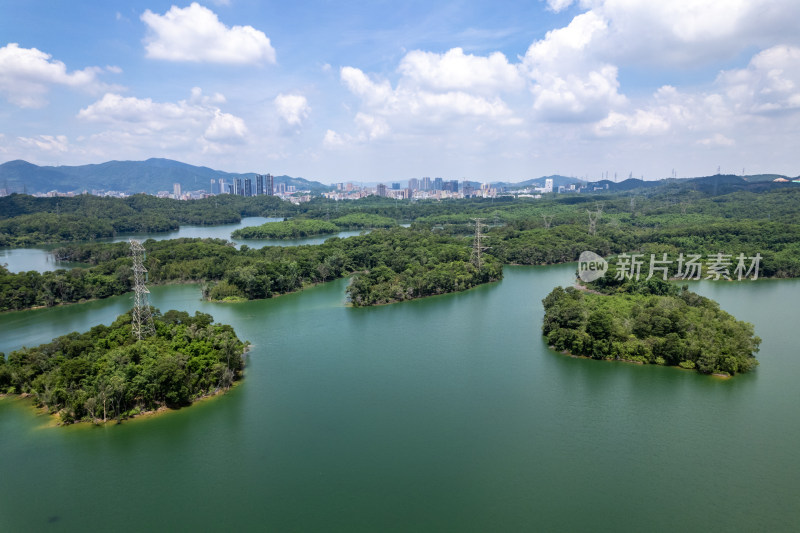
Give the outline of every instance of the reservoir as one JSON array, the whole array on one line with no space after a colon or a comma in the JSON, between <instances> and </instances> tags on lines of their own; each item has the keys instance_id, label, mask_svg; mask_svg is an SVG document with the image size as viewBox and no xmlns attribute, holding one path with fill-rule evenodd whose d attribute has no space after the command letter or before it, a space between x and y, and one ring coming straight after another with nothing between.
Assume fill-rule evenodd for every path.
<instances>
[{"instance_id":1,"label":"reservoir","mask_svg":"<svg viewBox=\"0 0 800 533\"><path fill-rule=\"evenodd\" d=\"M752 322L762 341L757 372L725 380L672 368L571 358L549 350L541 336L542 300L555 286L572 284L575 266L506 267L503 281L464 292L374 308L346 308L344 279L273 299L233 304L202 302L198 285L152 287L151 302L160 309L201 310L234 327L239 337L252 342L244 381L227 394L178 411L116 425L55 427L24 400L0 398L0 531L262 530L267 531L796 531L800 526L800 366L796 303L800 298L800 280L701 282L691 287L740 319ZM40 344L62 334L111 321L131 306L130 295L62 307L0 314L0 352Z\"/></svg>"}]
</instances>

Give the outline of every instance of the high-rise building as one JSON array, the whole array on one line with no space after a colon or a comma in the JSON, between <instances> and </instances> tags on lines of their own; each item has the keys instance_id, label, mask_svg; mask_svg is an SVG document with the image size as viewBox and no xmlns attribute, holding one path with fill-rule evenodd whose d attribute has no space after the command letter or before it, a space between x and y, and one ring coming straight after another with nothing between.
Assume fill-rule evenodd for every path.
<instances>
[{"instance_id":1,"label":"high-rise building","mask_svg":"<svg viewBox=\"0 0 800 533\"><path fill-rule=\"evenodd\" d=\"M264 178L264 189L266 195L270 196L274 195L274 177L269 173L267 173Z\"/></svg>"},{"instance_id":2,"label":"high-rise building","mask_svg":"<svg viewBox=\"0 0 800 533\"><path fill-rule=\"evenodd\" d=\"M380 196L384 197L387 195L386 192L386 185L381 183L378 183L376 191L378 196Z\"/></svg>"},{"instance_id":3,"label":"high-rise building","mask_svg":"<svg viewBox=\"0 0 800 533\"><path fill-rule=\"evenodd\" d=\"M264 176L257 173L256 178L256 186L255 195L260 196L265 194L264 180Z\"/></svg>"},{"instance_id":4,"label":"high-rise building","mask_svg":"<svg viewBox=\"0 0 800 533\"><path fill-rule=\"evenodd\" d=\"M286 192L286 184L284 183L279 183L275 185L275 192L277 192L277 194L285 194Z\"/></svg>"},{"instance_id":5,"label":"high-rise building","mask_svg":"<svg viewBox=\"0 0 800 533\"><path fill-rule=\"evenodd\" d=\"M210 193L213 195L217 195L222 193L223 191L223 180L221 177L219 180L211 179L211 188Z\"/></svg>"},{"instance_id":6,"label":"high-rise building","mask_svg":"<svg viewBox=\"0 0 800 533\"><path fill-rule=\"evenodd\" d=\"M420 190L419 189L419 180L416 178L411 178L409 181L409 186L408 188L412 191Z\"/></svg>"},{"instance_id":7,"label":"high-rise building","mask_svg":"<svg viewBox=\"0 0 800 533\"><path fill-rule=\"evenodd\" d=\"M181 198L181 187L180 183L174 183L173 186L173 196L176 200Z\"/></svg>"},{"instance_id":8,"label":"high-rise building","mask_svg":"<svg viewBox=\"0 0 800 533\"><path fill-rule=\"evenodd\" d=\"M470 182L466 180L462 182L462 187L463 195L465 198L473 196L474 189Z\"/></svg>"},{"instance_id":9,"label":"high-rise building","mask_svg":"<svg viewBox=\"0 0 800 533\"><path fill-rule=\"evenodd\" d=\"M542 192L549 193L553 192L553 179L548 177L545 181L545 184L544 191Z\"/></svg>"},{"instance_id":10,"label":"high-rise building","mask_svg":"<svg viewBox=\"0 0 800 533\"><path fill-rule=\"evenodd\" d=\"M421 181L421 190L426 191L431 190L431 178L429 177L423 177Z\"/></svg>"},{"instance_id":11,"label":"high-rise building","mask_svg":"<svg viewBox=\"0 0 800 533\"><path fill-rule=\"evenodd\" d=\"M435 177L433 186L434 190L443 190L443 179L440 177Z\"/></svg>"},{"instance_id":12,"label":"high-rise building","mask_svg":"<svg viewBox=\"0 0 800 533\"><path fill-rule=\"evenodd\" d=\"M393 182L391 185L392 190L399 190L400 188L400 183L398 182Z\"/></svg>"},{"instance_id":13,"label":"high-rise building","mask_svg":"<svg viewBox=\"0 0 800 533\"><path fill-rule=\"evenodd\" d=\"M245 178L244 181L244 188L243 195L247 197L253 196L252 181L250 178Z\"/></svg>"},{"instance_id":14,"label":"high-rise building","mask_svg":"<svg viewBox=\"0 0 800 533\"><path fill-rule=\"evenodd\" d=\"M442 190L457 193L459 189L458 182L457 180L447 180L449 181L444 181L442 186Z\"/></svg>"}]
</instances>

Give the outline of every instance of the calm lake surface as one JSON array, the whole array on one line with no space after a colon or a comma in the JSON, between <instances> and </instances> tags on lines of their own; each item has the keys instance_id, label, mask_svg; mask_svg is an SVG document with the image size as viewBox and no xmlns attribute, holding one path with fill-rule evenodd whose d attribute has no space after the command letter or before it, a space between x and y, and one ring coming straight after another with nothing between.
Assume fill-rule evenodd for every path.
<instances>
[{"instance_id":1,"label":"calm lake surface","mask_svg":"<svg viewBox=\"0 0 800 533\"><path fill-rule=\"evenodd\" d=\"M292 246L312 244L320 244L334 236L345 238L350 236L359 235L362 231L344 231L334 234L299 239L277 240L251 240L231 239L231 233L235 230L246 227L260 225L266 222L282 221L282 218L253 217L244 217L239 223L214 226L181 226L179 230L170 232L157 233L128 234L110 238L84 242L116 242L127 241L132 238L144 241L148 239L163 240L181 238L218 238L232 241L238 246L245 244L252 248L260 248L264 246ZM51 251L64 243L33 248L0 248L0 264L5 263L10 272L22 272L32 270L41 272L59 269L67 269L82 265L75 263L57 261Z\"/></svg>"},{"instance_id":2,"label":"calm lake surface","mask_svg":"<svg viewBox=\"0 0 800 533\"><path fill-rule=\"evenodd\" d=\"M461 293L369 309L345 308L346 279L265 301L225 304L202 302L197 285L153 287L152 303L161 309L201 310L234 327L241 338L253 342L244 382L228 394L176 412L105 427L53 427L26 402L8 398L0 401L0 531L161 531L165 530L360 531L797 531L800 527L800 364L795 306L800 296L800 280L699 283L693 289L716 300L737 318L753 322L763 342L756 373L725 380L670 368L574 359L548 350L540 334L542 299L554 286L570 284L575 265L551 267L506 267L504 281ZM47 341L54 336L107 323L131 306L130 296L83 304L0 315L0 352Z\"/></svg>"}]
</instances>

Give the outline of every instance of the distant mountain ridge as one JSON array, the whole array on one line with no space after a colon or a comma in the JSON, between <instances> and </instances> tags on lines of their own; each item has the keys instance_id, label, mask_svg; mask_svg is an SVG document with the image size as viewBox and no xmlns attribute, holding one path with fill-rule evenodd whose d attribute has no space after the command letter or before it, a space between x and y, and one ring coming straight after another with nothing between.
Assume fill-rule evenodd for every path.
<instances>
[{"instance_id":1,"label":"distant mountain ridge","mask_svg":"<svg viewBox=\"0 0 800 533\"><path fill-rule=\"evenodd\" d=\"M183 191L210 190L210 180L222 178L227 182L235 178L254 178L256 173L232 173L161 158L152 158L145 161L109 161L104 163L75 166L39 166L23 160L15 160L0 164L0 189L6 189L10 192L43 193L55 190L60 192L100 190L155 194L160 191L172 192L174 183L180 183ZM494 187L515 190L533 187L544 187L546 179L553 179L554 188L586 185L590 191L597 187L611 191L629 191L677 183L687 184L693 187L713 191L761 188L772 185L776 178L797 179L777 174L760 174L748 176L720 175L693 178L646 180L632 178L617 182L608 180L590 181L559 175L544 176L519 182L497 181L491 182ZM282 175L274 178L276 184L294 185L298 190L311 190L314 194L331 190L334 186L298 177ZM469 180L469 184L476 188L480 187L481 182ZM378 182L363 184L369 186Z\"/></svg>"},{"instance_id":2,"label":"distant mountain ridge","mask_svg":"<svg viewBox=\"0 0 800 533\"><path fill-rule=\"evenodd\" d=\"M145 161L110 161L105 163L76 166L39 166L23 160L10 161L0 165L0 188L5 188L12 192L42 193L54 190L61 192L92 190L120 191L128 193L143 192L153 194L159 191L173 191L173 183L180 183L183 191L196 190L210 190L210 180L223 178L226 182L235 178L254 178L257 173L231 173L200 166L196 166L168 159L152 158ZM319 182L282 175L274 177L274 184L294 185L298 190L326 191L332 188Z\"/></svg>"}]
</instances>

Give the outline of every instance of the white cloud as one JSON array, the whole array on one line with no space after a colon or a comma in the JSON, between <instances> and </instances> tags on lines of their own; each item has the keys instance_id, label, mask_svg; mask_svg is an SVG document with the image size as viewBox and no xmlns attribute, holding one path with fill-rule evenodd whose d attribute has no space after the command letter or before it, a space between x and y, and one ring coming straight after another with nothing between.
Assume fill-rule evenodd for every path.
<instances>
[{"instance_id":1,"label":"white cloud","mask_svg":"<svg viewBox=\"0 0 800 533\"><path fill-rule=\"evenodd\" d=\"M640 110L636 110L633 114L625 114L612 111L606 118L598 122L594 127L595 133L600 136L623 135L632 135L636 136L661 134L667 132L670 127L669 122L657 112Z\"/></svg>"},{"instance_id":2,"label":"white cloud","mask_svg":"<svg viewBox=\"0 0 800 533\"><path fill-rule=\"evenodd\" d=\"M800 109L800 47L780 45L764 50L753 57L746 68L724 71L717 77L717 84L721 86L732 107L739 112L762 114L769 113L791 111Z\"/></svg>"},{"instance_id":3,"label":"white cloud","mask_svg":"<svg viewBox=\"0 0 800 533\"><path fill-rule=\"evenodd\" d=\"M325 148L332 149L338 148L344 146L345 142L341 135L336 132L332 130L328 129L325 134L323 141L323 145Z\"/></svg>"},{"instance_id":4,"label":"white cloud","mask_svg":"<svg viewBox=\"0 0 800 533\"><path fill-rule=\"evenodd\" d=\"M408 53L401 62L398 71L402 75L394 88L388 80L374 80L356 67L343 67L340 72L342 83L355 95L361 99L362 109L354 118L358 133L345 139L363 142L379 138L395 130L413 133L433 129L452 132L459 128L454 125L463 120L493 123L507 126L521 123L498 93L502 90L520 90L523 82L515 67L509 65L502 53L486 57L466 55L459 49L453 49L443 55L416 51ZM470 67L476 67L476 72L469 72ZM486 75L492 79L480 79Z\"/></svg>"},{"instance_id":5,"label":"white cloud","mask_svg":"<svg viewBox=\"0 0 800 533\"><path fill-rule=\"evenodd\" d=\"M517 67L510 64L503 53L496 52L486 57L465 54L461 48L454 48L442 54L417 50L409 52L402 60L398 68L407 82L436 91L472 91L491 94L501 91L517 90L523 87L524 81Z\"/></svg>"},{"instance_id":6,"label":"white cloud","mask_svg":"<svg viewBox=\"0 0 800 533\"><path fill-rule=\"evenodd\" d=\"M796 112L800 111L800 47L779 45L757 53L745 68L722 71L707 91L683 92L671 86L662 87L639 109L628 113L612 111L594 126L593 131L599 136L657 134L672 131L681 132L695 139L694 143L705 146L731 146L735 143L722 132L747 134L771 124L773 128L789 126L796 121Z\"/></svg>"},{"instance_id":7,"label":"white cloud","mask_svg":"<svg viewBox=\"0 0 800 533\"><path fill-rule=\"evenodd\" d=\"M589 14L604 22L606 26L603 32L593 34L588 52L597 60L611 62L622 61L638 63L649 66L691 66L706 63L712 60L728 59L751 47L764 47L780 41L799 43L795 22L800 16L800 3L793 0L672 0L665 2L642 0L581 0L580 5ZM549 0L550 8L557 11L574 3L567 0Z\"/></svg>"},{"instance_id":8,"label":"white cloud","mask_svg":"<svg viewBox=\"0 0 800 533\"><path fill-rule=\"evenodd\" d=\"M18 137L18 140L21 145L28 148L33 148L40 151L65 153L69 151L69 142L67 137L63 135L51 136L53 135L39 135L35 137Z\"/></svg>"},{"instance_id":9,"label":"white cloud","mask_svg":"<svg viewBox=\"0 0 800 533\"><path fill-rule=\"evenodd\" d=\"M356 114L354 121L360 130L362 140L374 140L386 136L389 132L389 127L385 119L360 112Z\"/></svg>"},{"instance_id":10,"label":"white cloud","mask_svg":"<svg viewBox=\"0 0 800 533\"><path fill-rule=\"evenodd\" d=\"M245 142L248 131L242 118L223 112L214 105L204 100L200 90L192 90L193 99L176 102L155 102L148 98L124 97L118 94L108 93L101 99L80 110L77 117L91 123L105 124L109 129L101 134L99 138L108 139L118 138L130 143L141 145L151 144L162 148L171 146L184 147L200 142L207 146L211 144L218 145L240 144Z\"/></svg>"},{"instance_id":11,"label":"white cloud","mask_svg":"<svg viewBox=\"0 0 800 533\"><path fill-rule=\"evenodd\" d=\"M162 16L147 10L142 14L141 19L148 27L148 34L145 38L147 57L172 61L207 62L235 64L275 63L275 51L266 35L251 26L238 26L228 27L221 23L214 11L193 2L189 7L181 8L174 6Z\"/></svg>"},{"instance_id":12,"label":"white cloud","mask_svg":"<svg viewBox=\"0 0 800 533\"><path fill-rule=\"evenodd\" d=\"M597 120L608 114L611 109L625 104L626 100L619 92L618 71L616 66L593 58L587 50L597 35L604 34L607 29L607 22L591 11L575 17L568 26L548 32L544 39L535 42L529 47L523 60L523 64L532 82L533 108L539 118L546 121L565 122L577 121L588 122Z\"/></svg>"},{"instance_id":13,"label":"white cloud","mask_svg":"<svg viewBox=\"0 0 800 533\"><path fill-rule=\"evenodd\" d=\"M310 115L311 108L308 104L307 100L304 96L296 94L279 94L274 100L274 105L279 116L287 125L297 127Z\"/></svg>"},{"instance_id":14,"label":"white cloud","mask_svg":"<svg viewBox=\"0 0 800 533\"><path fill-rule=\"evenodd\" d=\"M248 132L246 125L242 119L231 114L221 112L220 110L215 110L213 119L205 131L203 136L206 140L218 143L229 144L241 144L245 142L245 138Z\"/></svg>"},{"instance_id":15,"label":"white cloud","mask_svg":"<svg viewBox=\"0 0 800 533\"><path fill-rule=\"evenodd\" d=\"M570 6L573 2L573 0L547 0L547 2L549 9L557 13L565 9Z\"/></svg>"},{"instance_id":16,"label":"white cloud","mask_svg":"<svg viewBox=\"0 0 800 533\"><path fill-rule=\"evenodd\" d=\"M10 43L0 49L0 92L12 103L21 107L34 108L43 107L47 102L45 97L51 85L60 85L94 92L109 88L97 79L97 74L103 69L92 67L68 72L64 62L53 60L51 55L34 48L22 48L16 43Z\"/></svg>"}]
</instances>

